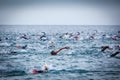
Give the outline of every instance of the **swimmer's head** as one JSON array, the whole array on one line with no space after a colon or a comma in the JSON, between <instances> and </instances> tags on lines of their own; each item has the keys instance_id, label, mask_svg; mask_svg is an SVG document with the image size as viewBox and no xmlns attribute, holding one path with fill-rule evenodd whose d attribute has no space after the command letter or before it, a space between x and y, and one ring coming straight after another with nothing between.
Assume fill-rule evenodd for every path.
<instances>
[{"instance_id":1,"label":"swimmer's head","mask_svg":"<svg viewBox=\"0 0 120 80\"><path fill-rule=\"evenodd\" d=\"M119 48L120 48L120 45L117 45L114 47Z\"/></svg>"},{"instance_id":2,"label":"swimmer's head","mask_svg":"<svg viewBox=\"0 0 120 80\"><path fill-rule=\"evenodd\" d=\"M80 35L80 32L77 32L77 35Z\"/></svg>"},{"instance_id":3,"label":"swimmer's head","mask_svg":"<svg viewBox=\"0 0 120 80\"><path fill-rule=\"evenodd\" d=\"M47 71L48 70L48 66L44 66L44 70Z\"/></svg>"},{"instance_id":4,"label":"swimmer's head","mask_svg":"<svg viewBox=\"0 0 120 80\"><path fill-rule=\"evenodd\" d=\"M113 48L109 48L109 50L113 50Z\"/></svg>"},{"instance_id":5,"label":"swimmer's head","mask_svg":"<svg viewBox=\"0 0 120 80\"><path fill-rule=\"evenodd\" d=\"M20 46L16 46L16 48L20 48Z\"/></svg>"}]
</instances>

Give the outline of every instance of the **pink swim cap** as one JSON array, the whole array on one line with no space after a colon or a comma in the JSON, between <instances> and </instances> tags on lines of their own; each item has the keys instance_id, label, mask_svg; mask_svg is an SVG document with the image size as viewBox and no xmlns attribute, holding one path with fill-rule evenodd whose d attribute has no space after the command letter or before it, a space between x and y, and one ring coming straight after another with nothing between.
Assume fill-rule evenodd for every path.
<instances>
[{"instance_id":1,"label":"pink swim cap","mask_svg":"<svg viewBox=\"0 0 120 80\"><path fill-rule=\"evenodd\" d=\"M16 46L16 48L20 48L20 46Z\"/></svg>"},{"instance_id":2,"label":"pink swim cap","mask_svg":"<svg viewBox=\"0 0 120 80\"><path fill-rule=\"evenodd\" d=\"M38 73L38 70L37 69L33 69L32 72L34 74Z\"/></svg>"}]
</instances>

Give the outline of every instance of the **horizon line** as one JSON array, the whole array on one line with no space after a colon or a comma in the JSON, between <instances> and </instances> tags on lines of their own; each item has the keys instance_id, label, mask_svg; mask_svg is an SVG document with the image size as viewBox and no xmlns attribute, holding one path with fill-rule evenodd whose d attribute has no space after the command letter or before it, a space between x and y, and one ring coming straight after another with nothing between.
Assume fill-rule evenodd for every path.
<instances>
[{"instance_id":1,"label":"horizon line","mask_svg":"<svg viewBox=\"0 0 120 80\"><path fill-rule=\"evenodd\" d=\"M5 23L5 25L3 24L1 25L0 23L0 26L120 26L120 24L115 24L111 25L111 24L106 25L108 24L100 25L101 24L95 25L87 25L89 24L83 25L74 25L76 24L72 25L60 25L62 24L58 25L49 25L41 24L43 25L39 24L31 24L33 25L25 24L18 24L20 25L16 24L18 25L14 24L16 25L10 24L6 25Z\"/></svg>"}]
</instances>

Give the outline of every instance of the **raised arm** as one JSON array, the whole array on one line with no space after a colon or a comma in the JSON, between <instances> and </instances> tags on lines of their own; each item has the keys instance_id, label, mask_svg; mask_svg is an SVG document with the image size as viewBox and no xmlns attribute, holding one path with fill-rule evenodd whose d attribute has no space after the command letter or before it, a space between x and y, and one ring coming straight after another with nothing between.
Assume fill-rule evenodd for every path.
<instances>
[{"instance_id":1,"label":"raised arm","mask_svg":"<svg viewBox=\"0 0 120 80\"><path fill-rule=\"evenodd\" d=\"M103 52L107 49L111 50L114 49L109 47L109 46L102 46L101 48L101 52Z\"/></svg>"}]
</instances>

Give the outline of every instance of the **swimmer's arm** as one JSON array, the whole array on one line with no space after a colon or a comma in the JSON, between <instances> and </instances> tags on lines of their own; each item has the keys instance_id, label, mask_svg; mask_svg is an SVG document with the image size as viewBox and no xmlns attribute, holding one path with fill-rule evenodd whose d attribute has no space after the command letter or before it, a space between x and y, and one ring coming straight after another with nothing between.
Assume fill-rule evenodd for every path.
<instances>
[{"instance_id":1,"label":"swimmer's arm","mask_svg":"<svg viewBox=\"0 0 120 80\"><path fill-rule=\"evenodd\" d=\"M110 57L113 57L120 53L120 51L118 52L117 52L113 54L110 55Z\"/></svg>"},{"instance_id":2,"label":"swimmer's arm","mask_svg":"<svg viewBox=\"0 0 120 80\"><path fill-rule=\"evenodd\" d=\"M57 53L64 49L69 49L71 47L64 47L62 48L61 48L58 50L54 52Z\"/></svg>"},{"instance_id":3,"label":"swimmer's arm","mask_svg":"<svg viewBox=\"0 0 120 80\"><path fill-rule=\"evenodd\" d=\"M109 47L109 46L102 46L101 49L102 53L103 52L107 49L111 50L114 49Z\"/></svg>"}]
</instances>

